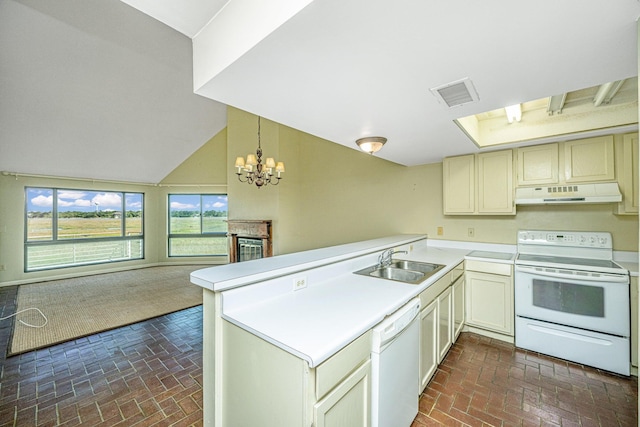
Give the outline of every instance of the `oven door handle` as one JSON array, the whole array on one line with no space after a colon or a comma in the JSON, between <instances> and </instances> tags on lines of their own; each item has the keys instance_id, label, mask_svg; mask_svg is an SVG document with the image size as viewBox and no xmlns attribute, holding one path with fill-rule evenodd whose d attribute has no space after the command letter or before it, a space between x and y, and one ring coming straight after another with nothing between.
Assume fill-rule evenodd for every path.
<instances>
[{"instance_id":1,"label":"oven door handle","mask_svg":"<svg viewBox=\"0 0 640 427\"><path fill-rule=\"evenodd\" d=\"M598 276L592 276L586 275L582 276L570 274L558 273L531 267L516 265L514 270L517 272L521 272L539 276L556 278L577 280L582 281L602 282L605 277L607 283L621 283L628 284L629 280L628 276L622 275L615 275L603 273Z\"/></svg>"}]
</instances>

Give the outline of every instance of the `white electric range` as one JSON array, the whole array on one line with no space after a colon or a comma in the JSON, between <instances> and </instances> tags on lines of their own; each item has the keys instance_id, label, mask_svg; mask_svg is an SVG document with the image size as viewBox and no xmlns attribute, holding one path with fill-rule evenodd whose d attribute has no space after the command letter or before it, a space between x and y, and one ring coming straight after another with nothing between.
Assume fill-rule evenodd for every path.
<instances>
[{"instance_id":1,"label":"white electric range","mask_svg":"<svg viewBox=\"0 0 640 427\"><path fill-rule=\"evenodd\" d=\"M515 262L515 346L625 375L630 375L630 304L628 271L613 261L612 239L609 232L579 232L533 231L518 231L518 252Z\"/></svg>"}]
</instances>

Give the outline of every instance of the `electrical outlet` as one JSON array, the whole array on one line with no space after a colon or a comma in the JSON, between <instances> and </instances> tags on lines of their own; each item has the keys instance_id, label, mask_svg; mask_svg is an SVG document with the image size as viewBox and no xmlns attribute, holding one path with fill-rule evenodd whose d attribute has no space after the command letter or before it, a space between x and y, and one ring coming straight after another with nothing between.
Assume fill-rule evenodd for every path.
<instances>
[{"instance_id":1,"label":"electrical outlet","mask_svg":"<svg viewBox=\"0 0 640 427\"><path fill-rule=\"evenodd\" d=\"M438 236L442 236L444 233L443 228L442 226L438 226L437 229L437 234Z\"/></svg>"},{"instance_id":2,"label":"electrical outlet","mask_svg":"<svg viewBox=\"0 0 640 427\"><path fill-rule=\"evenodd\" d=\"M307 284L306 277L301 277L293 279L293 289L294 291L306 288L307 286Z\"/></svg>"},{"instance_id":3,"label":"electrical outlet","mask_svg":"<svg viewBox=\"0 0 640 427\"><path fill-rule=\"evenodd\" d=\"M468 237L472 237L472 239L475 235L475 231L474 228L468 228Z\"/></svg>"}]
</instances>

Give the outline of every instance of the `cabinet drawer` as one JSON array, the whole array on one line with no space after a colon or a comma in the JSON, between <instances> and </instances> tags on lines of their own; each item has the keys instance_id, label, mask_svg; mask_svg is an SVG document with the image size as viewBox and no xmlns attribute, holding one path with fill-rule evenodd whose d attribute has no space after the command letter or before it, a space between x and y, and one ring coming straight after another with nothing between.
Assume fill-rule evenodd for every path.
<instances>
[{"instance_id":1,"label":"cabinet drawer","mask_svg":"<svg viewBox=\"0 0 640 427\"><path fill-rule=\"evenodd\" d=\"M316 398L319 400L349 374L356 368L360 366L361 362L370 357L371 349L371 338L372 332L368 331L330 358L321 364L316 369Z\"/></svg>"},{"instance_id":2,"label":"cabinet drawer","mask_svg":"<svg viewBox=\"0 0 640 427\"><path fill-rule=\"evenodd\" d=\"M457 266L453 268L449 274L450 278L450 283L454 283L464 272L464 262L460 262Z\"/></svg>"},{"instance_id":3,"label":"cabinet drawer","mask_svg":"<svg viewBox=\"0 0 640 427\"><path fill-rule=\"evenodd\" d=\"M465 260L465 271L474 271L507 276L511 276L512 272L512 265L510 264L489 262L472 260Z\"/></svg>"},{"instance_id":4,"label":"cabinet drawer","mask_svg":"<svg viewBox=\"0 0 640 427\"><path fill-rule=\"evenodd\" d=\"M450 277L450 272L444 276L431 285L425 290L420 294L421 307L426 307L433 301L451 284Z\"/></svg>"}]
</instances>

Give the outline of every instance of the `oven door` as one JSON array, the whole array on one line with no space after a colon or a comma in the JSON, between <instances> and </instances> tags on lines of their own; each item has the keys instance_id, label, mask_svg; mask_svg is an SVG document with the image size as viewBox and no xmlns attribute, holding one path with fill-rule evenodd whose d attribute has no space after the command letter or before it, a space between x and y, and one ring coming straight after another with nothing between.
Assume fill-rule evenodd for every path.
<instances>
[{"instance_id":1,"label":"oven door","mask_svg":"<svg viewBox=\"0 0 640 427\"><path fill-rule=\"evenodd\" d=\"M627 337L630 335L629 277L625 275L603 274L592 275L582 272L515 265L515 315L583 329Z\"/></svg>"}]
</instances>

